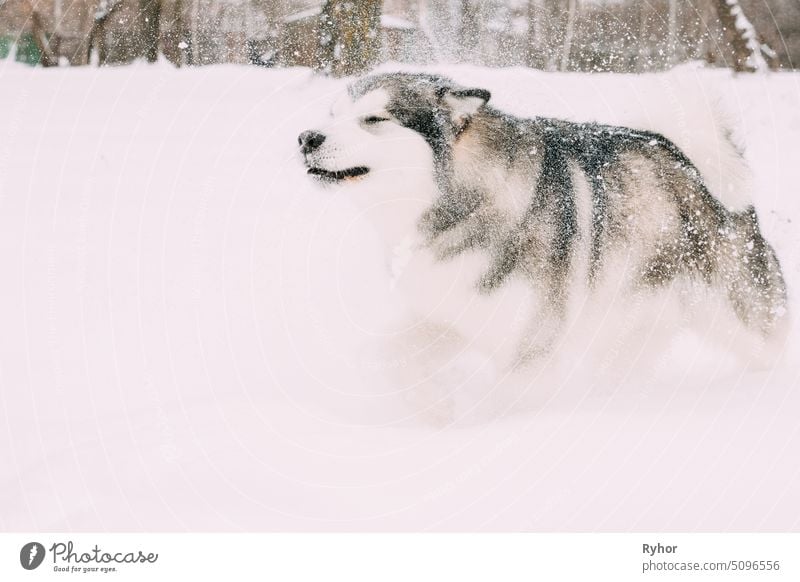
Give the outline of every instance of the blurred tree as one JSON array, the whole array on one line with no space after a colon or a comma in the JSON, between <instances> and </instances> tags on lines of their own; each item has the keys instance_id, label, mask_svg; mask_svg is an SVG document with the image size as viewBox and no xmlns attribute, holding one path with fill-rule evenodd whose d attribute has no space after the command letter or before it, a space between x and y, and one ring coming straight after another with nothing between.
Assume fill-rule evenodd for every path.
<instances>
[{"instance_id":1,"label":"blurred tree","mask_svg":"<svg viewBox=\"0 0 800 582\"><path fill-rule=\"evenodd\" d=\"M529 66L550 71L569 69L581 10L578 0L527 0L527 30L525 63Z\"/></svg>"},{"instance_id":2,"label":"blurred tree","mask_svg":"<svg viewBox=\"0 0 800 582\"><path fill-rule=\"evenodd\" d=\"M776 58L781 66L789 68L800 68L800 2L796 0L771 0L767 2L762 0L754 4L761 9L753 13L753 22L759 32L765 34L765 38L770 39L770 46L776 50Z\"/></svg>"},{"instance_id":3,"label":"blurred tree","mask_svg":"<svg viewBox=\"0 0 800 582\"><path fill-rule=\"evenodd\" d=\"M106 26L113 14L122 7L122 3L118 0L101 0L97 6L93 16L93 22L91 30L89 34L89 61L93 62L90 55L97 54L97 64L105 64L108 62L109 50L109 46L107 42L107 35Z\"/></svg>"},{"instance_id":4,"label":"blurred tree","mask_svg":"<svg viewBox=\"0 0 800 582\"><path fill-rule=\"evenodd\" d=\"M537 17L537 4L536 0L528 0L527 5L526 24L527 22L525 64L530 67L535 67L538 63L539 57L537 44L539 35L539 20Z\"/></svg>"},{"instance_id":5,"label":"blurred tree","mask_svg":"<svg viewBox=\"0 0 800 582\"><path fill-rule=\"evenodd\" d=\"M477 49L479 41L480 29L478 14L478 9L472 1L468 0L461 0L460 5L460 13L459 42L462 48L462 52L460 60L464 62L473 62L477 57Z\"/></svg>"},{"instance_id":6,"label":"blurred tree","mask_svg":"<svg viewBox=\"0 0 800 582\"><path fill-rule=\"evenodd\" d=\"M649 14L652 10L649 4L645 2L638 3L638 13L639 29L636 38L638 48L636 62L636 72L642 73L650 69L651 61L649 54L648 34L649 22Z\"/></svg>"},{"instance_id":7,"label":"blurred tree","mask_svg":"<svg viewBox=\"0 0 800 582\"><path fill-rule=\"evenodd\" d=\"M148 62L154 62L158 61L160 31L161 9L161 4L160 0L141 0L141 16L144 20L143 33L143 42L144 56Z\"/></svg>"},{"instance_id":8,"label":"blurred tree","mask_svg":"<svg viewBox=\"0 0 800 582\"><path fill-rule=\"evenodd\" d=\"M772 57L772 51L767 46L763 45L758 34L750 20L746 17L738 0L715 0L715 8L726 39L732 50L732 67L736 72L751 71L763 71L769 69L765 56Z\"/></svg>"},{"instance_id":9,"label":"blurred tree","mask_svg":"<svg viewBox=\"0 0 800 582\"><path fill-rule=\"evenodd\" d=\"M562 45L567 24L567 9L566 0L529 0L527 6L527 40L526 61L528 66L551 71L559 68Z\"/></svg>"},{"instance_id":10,"label":"blurred tree","mask_svg":"<svg viewBox=\"0 0 800 582\"><path fill-rule=\"evenodd\" d=\"M380 48L380 20L383 0L327 0L322 8L317 70L330 73L337 77L361 73L368 70L377 60Z\"/></svg>"},{"instance_id":11,"label":"blurred tree","mask_svg":"<svg viewBox=\"0 0 800 582\"><path fill-rule=\"evenodd\" d=\"M684 61L704 59L713 66L729 66L737 70L756 70L772 66L794 68L800 65L800 0L526 0L4 0L0 0L0 58L16 46L15 55L31 63L80 65L92 62L121 64L144 58L152 63L162 55L175 64L250 63L265 66L301 64L340 75L362 72L383 58L408 62L463 62L489 66L509 66L525 64L536 69L631 72L661 71Z\"/></svg>"},{"instance_id":12,"label":"blurred tree","mask_svg":"<svg viewBox=\"0 0 800 582\"><path fill-rule=\"evenodd\" d=\"M32 33L33 39L40 54L39 61L39 65L46 66L58 66L58 59L56 54L51 45L50 38L47 33L42 17L37 9L31 3L31 10L30 14Z\"/></svg>"},{"instance_id":13,"label":"blurred tree","mask_svg":"<svg viewBox=\"0 0 800 582\"><path fill-rule=\"evenodd\" d=\"M561 56L559 70L566 71L569 65L570 55L574 37L576 18L577 20L578 0L568 0L566 24L561 52Z\"/></svg>"},{"instance_id":14,"label":"blurred tree","mask_svg":"<svg viewBox=\"0 0 800 582\"><path fill-rule=\"evenodd\" d=\"M667 41L668 59L670 64L675 64L677 57L677 38L678 16L678 0L668 0L668 43Z\"/></svg>"}]
</instances>

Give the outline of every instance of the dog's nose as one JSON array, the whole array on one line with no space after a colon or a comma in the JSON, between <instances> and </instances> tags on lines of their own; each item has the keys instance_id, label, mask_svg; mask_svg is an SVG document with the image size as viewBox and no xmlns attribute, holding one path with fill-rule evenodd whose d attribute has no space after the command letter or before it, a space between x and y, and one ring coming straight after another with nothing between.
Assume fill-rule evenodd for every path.
<instances>
[{"instance_id":1,"label":"dog's nose","mask_svg":"<svg viewBox=\"0 0 800 582\"><path fill-rule=\"evenodd\" d=\"M302 154L307 154L312 152L325 142L326 136L320 132L308 130L301 133L298 138L298 142L301 147Z\"/></svg>"}]
</instances>

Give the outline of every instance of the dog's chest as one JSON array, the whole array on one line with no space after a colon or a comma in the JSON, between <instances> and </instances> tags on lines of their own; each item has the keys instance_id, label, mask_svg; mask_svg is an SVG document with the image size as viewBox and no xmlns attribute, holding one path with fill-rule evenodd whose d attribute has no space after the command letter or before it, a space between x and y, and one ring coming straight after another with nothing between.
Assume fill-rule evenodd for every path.
<instances>
[{"instance_id":1,"label":"dog's chest","mask_svg":"<svg viewBox=\"0 0 800 582\"><path fill-rule=\"evenodd\" d=\"M521 279L510 279L500 288L490 293L480 292L478 285L482 276L491 268L492 256L489 249L479 248L470 249L442 258L437 252L437 247L423 242L421 238L409 238L395 246L389 257L390 283L392 290L400 295L400 299L419 316L438 324L454 328L469 341L484 345L485 349L513 352L530 319L535 298L534 290Z\"/></svg>"}]
</instances>

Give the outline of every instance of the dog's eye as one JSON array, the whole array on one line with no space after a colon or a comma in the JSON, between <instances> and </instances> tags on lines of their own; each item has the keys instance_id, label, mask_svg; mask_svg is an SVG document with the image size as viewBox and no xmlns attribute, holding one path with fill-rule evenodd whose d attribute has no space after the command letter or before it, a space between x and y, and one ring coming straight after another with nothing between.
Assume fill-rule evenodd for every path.
<instances>
[{"instance_id":1,"label":"dog's eye","mask_svg":"<svg viewBox=\"0 0 800 582\"><path fill-rule=\"evenodd\" d=\"M363 119L363 123L370 125L377 124L382 122L389 121L389 119L384 117L376 116L368 116Z\"/></svg>"}]
</instances>

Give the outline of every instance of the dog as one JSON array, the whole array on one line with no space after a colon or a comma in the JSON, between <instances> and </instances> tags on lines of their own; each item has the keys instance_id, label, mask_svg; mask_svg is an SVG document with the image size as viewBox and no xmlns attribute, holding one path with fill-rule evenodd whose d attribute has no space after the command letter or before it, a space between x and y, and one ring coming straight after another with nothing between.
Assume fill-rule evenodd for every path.
<instances>
[{"instance_id":1,"label":"dog","mask_svg":"<svg viewBox=\"0 0 800 582\"><path fill-rule=\"evenodd\" d=\"M325 185L340 185L363 207L386 241L391 280L416 316L444 334L456 334L503 369L516 371L553 353L567 329L593 311L602 320L608 304L672 296L683 310L694 310L687 320L693 322L710 313L728 322L722 338L753 353L749 341L768 342L784 334L788 320L786 287L777 256L760 231L757 213L751 204L732 209L720 193L712 193L698 166L672 141L653 131L541 117L521 118L491 107L489 90L462 86L441 75L390 73L363 77L350 84L346 95L334 104L329 126L303 132L297 140L308 174ZM728 139L721 154L734 166L744 166L742 155ZM650 326L655 318L644 314Z\"/></svg>"}]
</instances>

